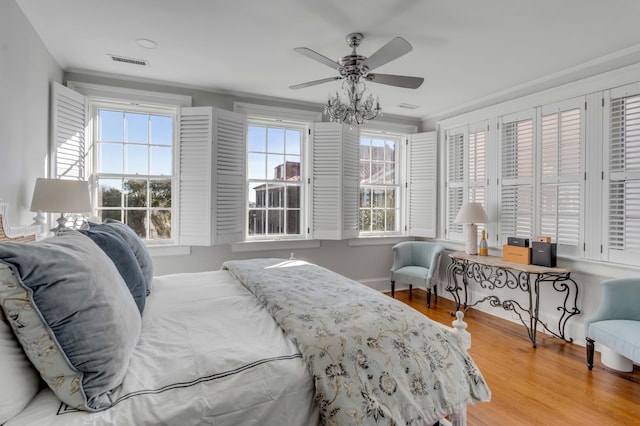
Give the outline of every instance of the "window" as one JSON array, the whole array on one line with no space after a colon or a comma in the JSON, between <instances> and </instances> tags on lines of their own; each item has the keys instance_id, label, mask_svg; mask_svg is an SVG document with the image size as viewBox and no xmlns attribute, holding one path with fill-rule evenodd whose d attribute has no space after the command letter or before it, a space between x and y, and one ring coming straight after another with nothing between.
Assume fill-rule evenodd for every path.
<instances>
[{"instance_id":1,"label":"window","mask_svg":"<svg viewBox=\"0 0 640 426\"><path fill-rule=\"evenodd\" d=\"M304 236L304 178L305 174L304 153L306 136L309 128L303 123L288 124L256 120L248 120L247 133L247 239L267 238L271 239L279 237L300 238Z\"/></svg>"},{"instance_id":2,"label":"window","mask_svg":"<svg viewBox=\"0 0 640 426\"><path fill-rule=\"evenodd\" d=\"M608 153L608 244L610 260L618 262L629 262L637 264L637 258L640 253L640 93L619 93L612 91L610 106L610 139Z\"/></svg>"},{"instance_id":3,"label":"window","mask_svg":"<svg viewBox=\"0 0 640 426\"><path fill-rule=\"evenodd\" d=\"M526 238L531 238L533 230L534 172L534 131L533 118L521 118L515 115L503 118L501 125L501 170L500 174L501 190L501 198L499 206L500 236L502 242L506 244L508 237L516 236Z\"/></svg>"},{"instance_id":4,"label":"window","mask_svg":"<svg viewBox=\"0 0 640 426\"><path fill-rule=\"evenodd\" d=\"M359 156L359 231L361 235L372 234L395 233L400 232L400 201L399 152L402 139L379 135L367 135L363 133L360 137Z\"/></svg>"},{"instance_id":5,"label":"window","mask_svg":"<svg viewBox=\"0 0 640 426\"><path fill-rule=\"evenodd\" d=\"M452 239L462 239L462 224L455 223L455 219L464 201L464 138L465 134L463 128L449 132L446 138L447 162L447 215L446 230L447 238Z\"/></svg>"},{"instance_id":6,"label":"window","mask_svg":"<svg viewBox=\"0 0 640 426\"><path fill-rule=\"evenodd\" d=\"M470 126L465 126L447 131L446 135L447 181L447 197L446 230L447 238L453 240L463 240L463 224L455 223L456 216L465 202L477 202L482 203L486 211L486 191L487 184L486 173L487 123L478 123ZM478 235L485 228L484 224L478 224Z\"/></svg>"},{"instance_id":7,"label":"window","mask_svg":"<svg viewBox=\"0 0 640 426\"><path fill-rule=\"evenodd\" d=\"M579 255L582 238L582 211L584 187L583 168L584 149L582 99L575 101L568 101L563 104L543 107L541 113L540 160L540 203L538 223L538 234L551 236L558 245L558 253L575 256Z\"/></svg>"},{"instance_id":8,"label":"window","mask_svg":"<svg viewBox=\"0 0 640 426\"><path fill-rule=\"evenodd\" d=\"M121 221L130 226L141 238L155 242L168 241L172 239L172 206L174 178L173 158L175 109L161 109L124 107L120 104L94 103L92 107L92 117L94 125L95 157L93 176L97 191L96 212L103 220L109 218Z\"/></svg>"},{"instance_id":9,"label":"window","mask_svg":"<svg viewBox=\"0 0 640 426\"><path fill-rule=\"evenodd\" d=\"M469 162L468 185L468 196L467 200L470 202L480 202L487 211L486 199L487 193L486 154L487 128L484 124L470 128L468 142ZM478 232L481 233L485 228L486 224L478 224Z\"/></svg>"}]
</instances>

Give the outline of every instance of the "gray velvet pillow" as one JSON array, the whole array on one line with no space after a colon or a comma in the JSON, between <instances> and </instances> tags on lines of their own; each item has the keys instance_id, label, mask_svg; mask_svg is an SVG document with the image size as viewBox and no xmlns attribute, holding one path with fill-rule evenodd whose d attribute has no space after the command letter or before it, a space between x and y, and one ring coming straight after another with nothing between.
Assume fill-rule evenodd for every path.
<instances>
[{"instance_id":1,"label":"gray velvet pillow","mask_svg":"<svg viewBox=\"0 0 640 426\"><path fill-rule=\"evenodd\" d=\"M13 330L30 360L53 391L62 401L73 407L93 411L108 408L111 404L110 392L121 384L140 334L141 318L130 292L112 261L91 239L75 231L33 243L0 243L0 261L13 273L0 279L0 301Z\"/></svg>"},{"instance_id":2,"label":"gray velvet pillow","mask_svg":"<svg viewBox=\"0 0 640 426\"><path fill-rule=\"evenodd\" d=\"M112 260L126 284L141 314L143 312L147 295L145 279L133 251L127 242L119 235L115 233L110 233L103 230L90 229L88 230L80 230L79 232L91 238L107 255Z\"/></svg>"},{"instance_id":3,"label":"gray velvet pillow","mask_svg":"<svg viewBox=\"0 0 640 426\"><path fill-rule=\"evenodd\" d=\"M114 230L129 244L133 251L141 269L146 282L147 294L148 294L152 286L153 274L153 263L146 246L140 237L127 225L119 221L107 218L103 224L90 224L90 229L98 229L102 230L109 229Z\"/></svg>"}]
</instances>

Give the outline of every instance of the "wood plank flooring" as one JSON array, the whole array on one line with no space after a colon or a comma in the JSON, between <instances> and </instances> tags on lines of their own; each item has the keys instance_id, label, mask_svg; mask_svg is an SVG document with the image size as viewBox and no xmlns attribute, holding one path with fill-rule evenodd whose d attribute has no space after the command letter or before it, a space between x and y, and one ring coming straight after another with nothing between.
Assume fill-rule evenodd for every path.
<instances>
[{"instance_id":1,"label":"wood plank flooring","mask_svg":"<svg viewBox=\"0 0 640 426\"><path fill-rule=\"evenodd\" d=\"M584 346L569 343L542 333L537 335L537 349L533 348L522 325L510 322L471 308L466 314L465 319L472 337L472 346L469 352L481 371L492 392L492 402L473 405L468 410L468 425L640 425L640 368L636 367L632 373L621 373L607 368L601 363L599 353L595 357L593 370L589 371L586 366L586 351ZM440 296L430 309L426 309L426 292L414 289L411 297L408 291L396 292L396 298L412 306L434 320L450 326L454 318L449 314L454 308L454 303Z\"/></svg>"}]
</instances>

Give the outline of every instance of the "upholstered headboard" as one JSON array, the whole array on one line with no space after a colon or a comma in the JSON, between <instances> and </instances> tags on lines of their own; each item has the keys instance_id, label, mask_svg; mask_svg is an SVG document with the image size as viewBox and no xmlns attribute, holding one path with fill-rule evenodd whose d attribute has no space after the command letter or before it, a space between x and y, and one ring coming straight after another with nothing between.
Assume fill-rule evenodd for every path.
<instances>
[{"instance_id":1,"label":"upholstered headboard","mask_svg":"<svg viewBox=\"0 0 640 426\"><path fill-rule=\"evenodd\" d=\"M21 226L15 226L13 227L8 224L7 216L8 204L0 202L0 241L7 241L26 242L35 241L37 233L42 232L39 225Z\"/></svg>"}]
</instances>

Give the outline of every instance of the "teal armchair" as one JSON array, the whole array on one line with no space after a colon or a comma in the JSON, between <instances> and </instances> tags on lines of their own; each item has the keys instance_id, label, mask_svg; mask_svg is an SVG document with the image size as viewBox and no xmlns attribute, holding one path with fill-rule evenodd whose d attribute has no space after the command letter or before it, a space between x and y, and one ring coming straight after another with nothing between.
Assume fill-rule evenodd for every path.
<instances>
[{"instance_id":1,"label":"teal armchair","mask_svg":"<svg viewBox=\"0 0 640 426\"><path fill-rule=\"evenodd\" d=\"M627 278L606 280L601 283L603 293L601 303L597 311L584 321L587 346L587 365L589 370L593 368L594 348L595 341L638 364L640 360L640 278Z\"/></svg>"},{"instance_id":2,"label":"teal armchair","mask_svg":"<svg viewBox=\"0 0 640 426\"><path fill-rule=\"evenodd\" d=\"M409 284L410 293L414 284L427 290L427 307L430 307L431 299L431 292L433 288L437 301L437 284L436 279L441 257L444 251L444 247L436 243L421 241L408 241L397 244L392 248L394 256L394 262L390 271L391 289L392 297L395 297L395 285L396 281Z\"/></svg>"}]
</instances>

